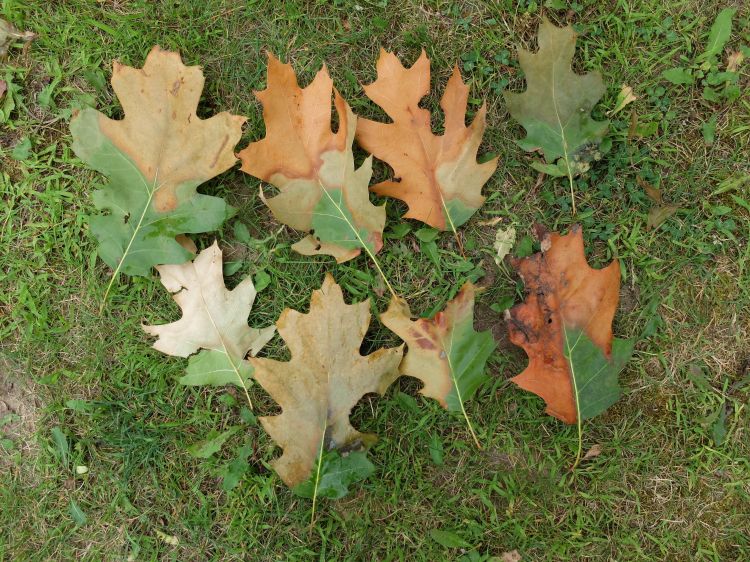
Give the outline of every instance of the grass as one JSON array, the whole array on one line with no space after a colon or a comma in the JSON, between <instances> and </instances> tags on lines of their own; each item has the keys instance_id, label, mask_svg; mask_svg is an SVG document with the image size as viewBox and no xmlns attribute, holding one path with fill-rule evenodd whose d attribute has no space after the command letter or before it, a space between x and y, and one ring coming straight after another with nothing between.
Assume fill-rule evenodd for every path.
<instances>
[{"instance_id":1,"label":"grass","mask_svg":"<svg viewBox=\"0 0 750 562\"><path fill-rule=\"evenodd\" d=\"M569 11L536 8L537 2L339 0L331 2L159 1L1 1L0 16L41 35L26 52L13 48L1 74L16 85L14 110L0 127L2 209L0 217L0 378L23 380L29 389L23 422L0 428L14 448L0 451L0 560L483 560L517 548L525 560L741 560L750 558L750 449L748 387L735 384L747 374L750 355L750 215L731 195L747 199L748 185L712 196L724 181L748 173L750 100L746 94L733 103L708 103L698 87L671 86L659 74L700 52L721 3L714 1L573 3ZM400 378L385 398L366 397L354 411L353 426L381 436L370 455L377 473L342 501L320 503L314 530L309 530L311 502L293 496L268 467L279 451L253 420L240 421L241 399L228 390L196 390L175 384L187 362L155 353L138 324L175 320L179 312L154 278L125 278L116 283L102 316L97 312L110 271L97 259L85 218L92 210L89 194L104 181L71 153L68 124L71 108L91 103L110 116L121 113L107 85L113 58L138 67L153 44L180 51L186 63L203 65L206 78L202 115L227 109L249 117L243 145L263 136L262 112L251 91L264 87L266 49L291 62L305 84L325 60L336 84L358 115L383 117L359 88L374 79L376 54L382 45L410 63L424 46L432 60L434 93L425 104L434 110L455 61L471 86L471 111L487 100L489 125L482 151L500 156L500 167L486 187L487 203L462 230L465 261L450 232L437 238L437 265L414 232L389 238L378 259L395 288L420 314L439 310L465 279L483 276L489 288L479 299L476 322L500 341L487 369L492 379L466 407L484 449L476 450L464 422L418 396L416 381ZM535 221L561 230L582 222L591 262L599 267L616 256L622 263L623 289L615 330L619 337L640 337L635 357L621 374L626 396L602 416L584 424L584 447L600 444L603 452L569 473L577 445L577 431L543 414L541 400L507 383L526 364L523 352L507 343L502 317L491 305L522 297L522 285L507 266L496 268L491 255L494 228L480 223L497 216L526 235ZM578 70L601 68L609 91L596 111L601 119L623 83L635 87L638 122L657 124L654 135L628 142L629 111L613 117L613 150L575 185L578 216L572 217L566 182L538 176L512 141L523 134L507 113L500 91L524 86L514 56L515 45L531 46L542 11L559 24L571 22L582 32L576 63ZM263 269L272 281L259 295L249 323L268 326L286 306L302 310L329 270L354 302L370 297L374 311L384 311L388 297L366 255L344 265L291 252L296 233L278 227L257 197L258 182L235 169L204 185L203 192L225 196L240 212L218 235L230 260L243 262L229 284ZM644 229L650 205L636 177L655 183L681 209L657 230ZM212 430L246 424L213 460L194 459L184 450ZM245 442L251 443L250 467L235 490L223 492L219 472ZM739 0L730 49L748 43L748 10ZM712 417L728 401L727 437L720 445L712 438ZM396 344L396 338L373 321L366 343L369 348ZM431 537L432 529L455 532L466 546L446 548ZM271 399L256 386L250 390L259 415L275 411ZM716 141L706 147L700 126L716 115ZM387 233L398 223L404 207L389 200ZM234 222L245 224L255 242L243 244L235 238ZM285 358L284 344L276 338L266 355ZM10 157L28 139L32 147L25 158ZM388 176L387 167L377 164L375 181ZM443 451L443 464L434 463L430 449ZM747 64L740 85L747 88Z\"/></svg>"}]
</instances>

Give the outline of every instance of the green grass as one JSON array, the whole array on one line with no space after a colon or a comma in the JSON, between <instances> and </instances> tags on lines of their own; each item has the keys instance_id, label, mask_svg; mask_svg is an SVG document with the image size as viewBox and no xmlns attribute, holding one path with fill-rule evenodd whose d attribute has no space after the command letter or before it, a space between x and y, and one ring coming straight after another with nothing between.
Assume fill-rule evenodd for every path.
<instances>
[{"instance_id":1,"label":"green grass","mask_svg":"<svg viewBox=\"0 0 750 562\"><path fill-rule=\"evenodd\" d=\"M546 177L540 184L527 156L511 142L523 133L510 119L500 94L504 87L523 88L514 55L517 43L531 47L541 12L532 2L340 0L332 2L172 1L3 0L0 16L41 35L26 52L13 48L0 77L17 84L16 107L0 128L2 209L0 216L0 375L26 381L35 400L19 429L0 428L15 444L11 451L0 450L0 560L366 560L481 560L516 548L526 560L741 560L750 558L750 449L748 387L731 386L746 375L750 349L750 215L731 195L748 199L748 186L711 196L726 178L749 173L750 101L747 94L732 104L707 103L698 87L670 86L659 74L700 52L720 2L598 2L574 4L570 12L543 10L557 23L573 22L581 32L576 68L601 68L609 91L595 113L602 118L623 83L635 87L638 121L659 125L654 136L626 142L630 111L615 116L610 128L614 149L577 184L578 217L571 214L566 182ZM434 93L425 104L434 110L455 61L471 86L471 111L487 99L489 127L482 150L500 156L500 167L486 187L487 203L461 231L468 259L463 261L449 232L437 239L439 264L434 264L412 232L400 239L390 238L379 258L391 282L419 314L439 310L465 279L484 275L489 288L478 298L478 327L491 329L500 343L488 366L492 379L466 407L484 448L477 451L462 419L419 397L416 381L400 378L385 398L366 397L354 411L353 426L381 436L370 455L377 473L343 500L321 503L313 530L309 528L311 502L293 496L268 467L279 451L257 424L249 423L211 460L193 459L184 449L212 430L243 423L230 390L197 390L176 385L187 362L155 353L139 324L172 321L180 313L155 278L124 278L116 284L102 316L97 312L110 272L98 259L84 219L92 210L89 194L105 181L71 154L68 124L71 108L91 104L109 115L121 115L108 84L113 59L139 67L153 44L180 51L186 63L203 65L206 79L201 115L227 109L249 117L243 145L264 135L260 107L251 92L264 86L266 50L292 63L305 84L325 60L339 89L360 116L383 117L359 88L374 79L376 56L381 45L411 64L424 46L433 62ZM614 257L621 259L624 286L614 330L619 337L640 337L635 356L621 376L626 396L605 414L585 424L584 447L601 444L603 453L569 473L577 445L577 431L544 414L541 401L507 382L526 365L523 352L507 343L502 315L489 307L508 298L522 299L522 285L508 267L496 267L490 254L495 229L479 224L497 216L527 236L534 221L562 231L581 221L591 262L599 267ZM240 212L218 235L229 258L244 264L228 283L264 268L272 282L259 295L249 323L267 326L287 307L305 310L312 291L330 270L352 301L370 297L374 311L385 311L388 297L366 257L338 266L331 259L302 257L289 250L297 235L275 223L257 196L258 182L235 169L204 185L203 192L225 196ZM656 231L644 229L650 204L635 178L656 183L681 210ZM249 470L234 491L224 493L218 473L247 439L253 444ZM726 397L731 406L725 443L717 445L711 435L711 418ZM738 0L731 49L750 42L747 11ZM453 531L472 548L447 548L432 540L430 529ZM373 320L366 347L396 344L396 338ZM259 415L276 411L273 402L256 385L251 392ZM234 239L233 222L244 223L258 243L245 246ZM700 125L717 115L716 143L705 146ZM398 224L403 205L388 201L388 229ZM64 459L53 439L53 427L65 434L70 451ZM27 138L32 152L18 161L10 153ZM284 344L276 337L266 355L285 358ZM68 510L74 500L88 521L78 526ZM430 445L442 445L444 464L433 463ZM376 165L375 181L389 175L383 163ZM169 544L160 533L177 537L178 545ZM749 86L745 64L740 86Z\"/></svg>"}]
</instances>

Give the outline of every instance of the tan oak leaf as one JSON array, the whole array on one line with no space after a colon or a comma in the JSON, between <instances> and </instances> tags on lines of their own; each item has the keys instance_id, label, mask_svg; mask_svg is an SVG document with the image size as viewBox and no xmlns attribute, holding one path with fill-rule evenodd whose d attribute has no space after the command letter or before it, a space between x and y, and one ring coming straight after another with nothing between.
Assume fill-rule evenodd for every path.
<instances>
[{"instance_id":1,"label":"tan oak leaf","mask_svg":"<svg viewBox=\"0 0 750 562\"><path fill-rule=\"evenodd\" d=\"M363 357L359 352L370 321L370 301L348 305L344 302L342 290L329 273L320 290L313 291L308 314L286 308L277 322L277 329L291 351L291 360L287 362L263 358L249 359L255 370L255 379L283 409L280 415L260 418L262 425L283 451L283 455L272 463L278 474L290 488L307 480L324 452L334 450L345 452L366 448L377 439L374 435L360 433L352 427L349 418L350 411L365 394L376 392L382 394L399 375L398 367L403 355L403 347L383 348Z\"/></svg>"}]
</instances>

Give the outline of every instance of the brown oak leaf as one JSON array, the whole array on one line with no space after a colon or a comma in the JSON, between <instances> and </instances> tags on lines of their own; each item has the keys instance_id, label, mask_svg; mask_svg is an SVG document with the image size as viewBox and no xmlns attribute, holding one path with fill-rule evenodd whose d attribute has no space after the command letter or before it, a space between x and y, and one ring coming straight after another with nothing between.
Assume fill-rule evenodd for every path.
<instances>
[{"instance_id":1,"label":"brown oak leaf","mask_svg":"<svg viewBox=\"0 0 750 562\"><path fill-rule=\"evenodd\" d=\"M378 183L370 189L378 194L404 200L410 208L404 217L416 219L441 230L453 230L464 223L485 202L480 190L497 168L497 158L478 164L476 158L486 124L486 106L482 106L469 127L464 126L469 89L463 82L457 66L448 82L441 104L445 117L445 133L439 136L432 133L430 111L419 107L420 100L430 92L430 63L424 51L412 67L406 70L394 54L382 50L377 65L378 80L364 87L366 95L384 110L394 122L382 123L360 118L357 128L357 139L363 148L388 164L393 168L396 179Z\"/></svg>"}]
</instances>

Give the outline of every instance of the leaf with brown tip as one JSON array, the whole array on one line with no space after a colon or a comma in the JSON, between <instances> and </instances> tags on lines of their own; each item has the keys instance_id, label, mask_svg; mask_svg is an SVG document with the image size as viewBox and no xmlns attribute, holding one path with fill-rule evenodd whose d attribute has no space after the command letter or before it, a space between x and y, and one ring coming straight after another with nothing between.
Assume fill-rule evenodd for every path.
<instances>
[{"instance_id":1,"label":"leaf with brown tip","mask_svg":"<svg viewBox=\"0 0 750 562\"><path fill-rule=\"evenodd\" d=\"M356 118L344 99L335 91L325 65L318 73L310 85L303 89L299 87L293 68L269 54L267 88L255 94L263 106L263 114L266 127L266 138L251 144L239 153L243 171L273 185L280 193L268 199L261 195L277 220L295 229L313 233L292 247L304 255L328 254L335 257L339 263L355 258L363 249L374 255L382 246L382 233L385 221L385 206L377 207L369 202L368 187L371 175L371 158L367 159L360 168L355 170L352 147L356 126ZM339 119L338 132L331 131L331 100L332 92Z\"/></svg>"},{"instance_id":2,"label":"leaf with brown tip","mask_svg":"<svg viewBox=\"0 0 750 562\"><path fill-rule=\"evenodd\" d=\"M420 100L430 92L430 63L424 51L412 67L406 70L394 54L382 50L377 65L378 79L364 88L366 95L383 109L394 122L386 124L360 118L357 128L357 139L361 146L392 167L396 178L376 185L371 188L375 193L401 199L408 204L410 210L403 216L418 220L441 230L453 230L466 222L485 200L481 193L482 187L496 170L498 158L478 165L476 158L485 128L486 106L481 107L468 129L464 123L469 90L462 80L457 66L448 82L441 104L445 117L445 133L440 136L432 134L429 111L419 107Z\"/></svg>"},{"instance_id":3,"label":"leaf with brown tip","mask_svg":"<svg viewBox=\"0 0 750 562\"><path fill-rule=\"evenodd\" d=\"M291 361L285 362L262 358L249 359L255 370L255 379L283 409L281 415L259 418L264 428L283 450L283 455L271 463L288 487L293 487L307 480L321 454L334 449L343 452L365 448L377 439L375 435L358 433L350 424L349 413L364 394L375 392L382 394L399 375L398 367L403 355L403 347L383 349L362 357L359 350L370 321L370 301L348 305L344 302L342 290L328 273L321 288L313 292L308 314L289 309L283 312L275 326L291 351Z\"/></svg>"},{"instance_id":4,"label":"leaf with brown tip","mask_svg":"<svg viewBox=\"0 0 750 562\"><path fill-rule=\"evenodd\" d=\"M511 342L524 348L529 358L528 368L511 380L521 387L542 397L547 405L547 413L569 424L595 416L620 397L617 376L632 352L632 342L612 338L612 323L619 297L620 272L617 260L602 270L591 269L586 261L581 228L575 225L568 235L541 232L542 252L513 262L523 280L527 293L526 301L509 310L508 321Z\"/></svg>"}]
</instances>

